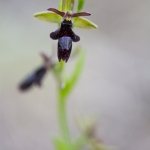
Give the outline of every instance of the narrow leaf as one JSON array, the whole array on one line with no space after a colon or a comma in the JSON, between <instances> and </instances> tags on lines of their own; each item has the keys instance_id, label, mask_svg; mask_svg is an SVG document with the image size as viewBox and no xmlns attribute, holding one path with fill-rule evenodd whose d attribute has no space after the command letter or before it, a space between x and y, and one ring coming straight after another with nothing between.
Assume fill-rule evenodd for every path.
<instances>
[{"instance_id":1,"label":"narrow leaf","mask_svg":"<svg viewBox=\"0 0 150 150\"><path fill-rule=\"evenodd\" d=\"M85 60L85 51L83 50L81 50L79 56L78 61L77 59L76 67L75 65L74 70L70 79L70 80L69 84L71 85L69 85L71 89L72 88L73 88L77 81L82 71Z\"/></svg>"},{"instance_id":2,"label":"narrow leaf","mask_svg":"<svg viewBox=\"0 0 150 150\"><path fill-rule=\"evenodd\" d=\"M86 0L78 0L77 12L81 12L84 6Z\"/></svg>"},{"instance_id":3,"label":"narrow leaf","mask_svg":"<svg viewBox=\"0 0 150 150\"><path fill-rule=\"evenodd\" d=\"M79 57L77 61L76 66L75 65L74 70L70 78L67 80L66 87L63 89L61 94L62 94L65 99L68 95L69 95L76 83L82 71L84 62L85 60L85 51L81 50L83 51L80 51Z\"/></svg>"},{"instance_id":4,"label":"narrow leaf","mask_svg":"<svg viewBox=\"0 0 150 150\"><path fill-rule=\"evenodd\" d=\"M59 24L61 22L62 18L62 17L57 14L50 12L46 11L48 12L43 12L35 13L34 16L35 18L40 20L48 22L57 23Z\"/></svg>"},{"instance_id":5,"label":"narrow leaf","mask_svg":"<svg viewBox=\"0 0 150 150\"><path fill-rule=\"evenodd\" d=\"M98 27L98 26L89 20L81 17L78 17L74 18L73 24L75 28L76 27L87 29L97 29Z\"/></svg>"}]
</instances>

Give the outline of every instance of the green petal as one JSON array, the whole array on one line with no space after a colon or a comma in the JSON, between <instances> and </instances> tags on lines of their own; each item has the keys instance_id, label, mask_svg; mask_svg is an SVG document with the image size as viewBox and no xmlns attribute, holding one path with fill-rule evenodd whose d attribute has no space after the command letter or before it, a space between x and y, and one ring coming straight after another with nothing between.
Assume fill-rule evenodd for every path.
<instances>
[{"instance_id":1,"label":"green petal","mask_svg":"<svg viewBox=\"0 0 150 150\"><path fill-rule=\"evenodd\" d=\"M35 18L43 21L49 22L61 24L59 23L62 21L62 17L57 14L47 11L46 12L42 12L36 13L34 15Z\"/></svg>"},{"instance_id":2,"label":"green petal","mask_svg":"<svg viewBox=\"0 0 150 150\"><path fill-rule=\"evenodd\" d=\"M87 29L97 29L98 27L98 26L89 20L81 17L76 17L75 19L74 17L73 26L76 27Z\"/></svg>"},{"instance_id":3,"label":"green petal","mask_svg":"<svg viewBox=\"0 0 150 150\"><path fill-rule=\"evenodd\" d=\"M74 0L62 0L62 11L64 12L73 11L74 5Z\"/></svg>"},{"instance_id":4,"label":"green petal","mask_svg":"<svg viewBox=\"0 0 150 150\"><path fill-rule=\"evenodd\" d=\"M86 0L78 0L77 12L81 12L84 6Z\"/></svg>"}]
</instances>

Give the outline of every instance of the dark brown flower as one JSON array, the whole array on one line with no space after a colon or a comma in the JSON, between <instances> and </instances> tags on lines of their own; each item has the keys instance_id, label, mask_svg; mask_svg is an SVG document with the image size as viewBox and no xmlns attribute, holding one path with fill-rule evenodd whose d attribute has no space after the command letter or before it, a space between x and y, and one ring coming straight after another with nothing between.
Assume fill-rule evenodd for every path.
<instances>
[{"instance_id":1,"label":"dark brown flower","mask_svg":"<svg viewBox=\"0 0 150 150\"><path fill-rule=\"evenodd\" d=\"M34 85L36 85L41 86L41 82L47 71L47 68L44 66L39 67L37 70L36 70L30 75L19 85L19 89L22 91L28 90L29 89Z\"/></svg>"},{"instance_id":2,"label":"dark brown flower","mask_svg":"<svg viewBox=\"0 0 150 150\"><path fill-rule=\"evenodd\" d=\"M70 55L72 48L72 41L74 42L78 42L80 39L80 37L73 32L72 29L72 22L70 21L65 20L63 21L62 22L60 28L56 30L57 31L51 33L50 36L53 40L57 40L58 38L58 48L57 52L58 56L58 60L61 61L61 59L66 62L67 62L70 56Z\"/></svg>"},{"instance_id":3,"label":"dark brown flower","mask_svg":"<svg viewBox=\"0 0 150 150\"><path fill-rule=\"evenodd\" d=\"M88 16L92 14L85 12L81 12L77 13L67 12L65 13L58 10L54 8L50 8L47 10L54 12L59 15L63 17L63 21L61 23L60 28L59 28L54 32L50 33L50 38L54 40L57 40L58 38L58 50L57 55L58 53L58 59L59 61L63 60L63 61L67 62L70 56L72 48L72 41L75 42L76 42L80 41L80 37L73 32L72 27L72 18L75 17L84 16Z\"/></svg>"}]
</instances>

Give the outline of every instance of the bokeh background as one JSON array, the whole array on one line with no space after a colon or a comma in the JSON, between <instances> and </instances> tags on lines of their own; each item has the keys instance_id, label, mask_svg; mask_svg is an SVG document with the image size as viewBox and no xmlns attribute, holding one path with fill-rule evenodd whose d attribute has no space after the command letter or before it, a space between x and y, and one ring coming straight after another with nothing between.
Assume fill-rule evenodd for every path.
<instances>
[{"instance_id":1,"label":"bokeh background","mask_svg":"<svg viewBox=\"0 0 150 150\"><path fill-rule=\"evenodd\" d=\"M81 45L86 48L87 54L85 65L82 75L75 89L69 98L68 105L68 113L71 132L74 137L78 135L78 131L73 117L77 111L86 116L93 115L97 117L98 124L97 127L97 135L107 144L114 147L119 150L150 150L150 8L150 0L87 0L83 11L89 11L92 15L89 19L99 25L98 30L92 30L74 29L77 35L80 35L81 41L73 46ZM54 79L52 75L48 74L44 80L42 88L35 87L27 92L23 93L18 91L18 85L23 78L42 63L39 53L41 50L50 55L53 48L56 49L57 41L52 41L49 37L49 33L57 29L57 25L43 22L33 18L33 14L37 12L43 11L50 7L57 7L59 0L0 0L0 150L47 150L54 149L50 140L53 136L58 134L57 119L57 114L56 110L57 104L56 87ZM66 65L69 73L73 67L73 60L70 59Z\"/></svg>"}]
</instances>

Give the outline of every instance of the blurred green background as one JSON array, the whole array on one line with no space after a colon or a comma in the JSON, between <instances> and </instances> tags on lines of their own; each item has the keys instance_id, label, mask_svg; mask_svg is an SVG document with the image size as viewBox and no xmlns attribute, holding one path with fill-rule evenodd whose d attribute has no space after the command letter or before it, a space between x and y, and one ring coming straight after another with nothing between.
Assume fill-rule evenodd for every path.
<instances>
[{"instance_id":1,"label":"blurred green background","mask_svg":"<svg viewBox=\"0 0 150 150\"><path fill-rule=\"evenodd\" d=\"M78 131L74 119L74 114L78 111L87 116L91 114L96 116L98 121L97 130L97 135L102 138L105 143L115 147L120 150L150 150L150 56L150 0L131 0L87 0L83 11L91 12L92 16L88 18L99 26L98 30L86 30L74 28L74 32L81 37L80 43L73 43L74 47L79 44L85 47L87 52L87 56L84 69L81 78L72 94L69 98L68 111L70 126L73 136L78 136ZM43 22L33 18L33 14L37 12L43 11L50 7L57 8L59 0L28 0L24 1L20 0L0 0L0 150L45 150L54 149L50 139L58 133L57 123L56 102L56 88L53 76L49 74L44 80L42 88L35 87L31 90L25 93L19 92L18 87L19 82L30 72L41 64L41 59L38 54L41 50L50 55L52 48L57 50L57 41L54 41L49 38L49 33L57 29L57 25ZM69 73L73 67L73 62L70 58L66 65Z\"/></svg>"}]
</instances>

